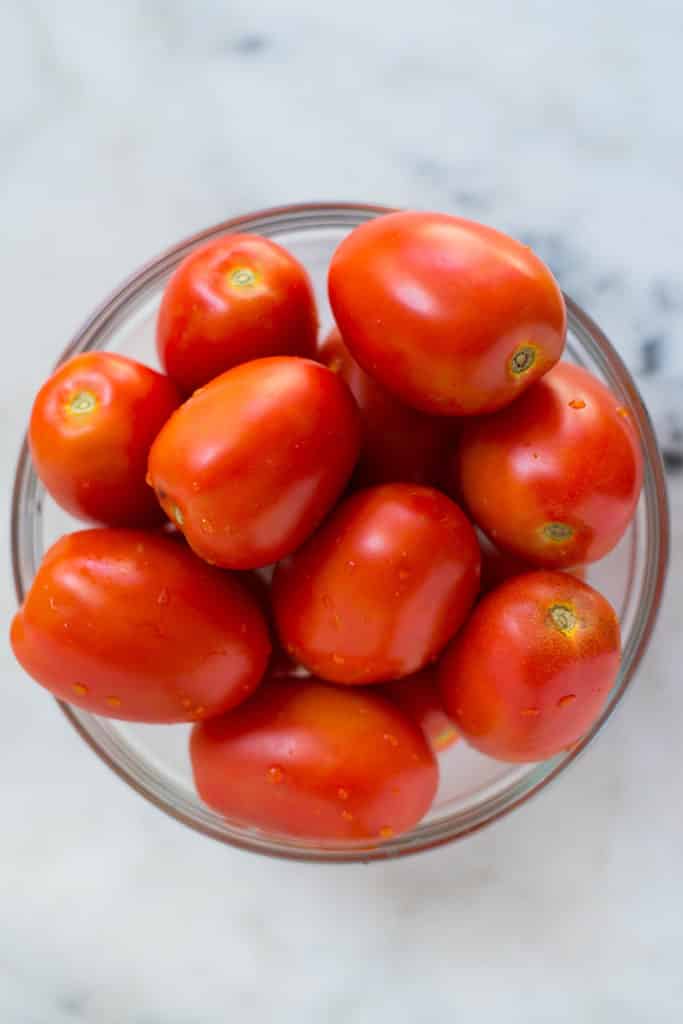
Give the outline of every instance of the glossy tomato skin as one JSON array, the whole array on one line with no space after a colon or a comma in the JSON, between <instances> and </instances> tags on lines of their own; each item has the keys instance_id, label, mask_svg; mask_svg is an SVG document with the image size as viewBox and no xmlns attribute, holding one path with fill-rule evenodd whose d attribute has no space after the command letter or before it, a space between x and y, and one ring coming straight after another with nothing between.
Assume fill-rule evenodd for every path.
<instances>
[{"instance_id":1,"label":"glossy tomato skin","mask_svg":"<svg viewBox=\"0 0 683 1024\"><path fill-rule=\"evenodd\" d=\"M277 565L271 596L281 640L291 655L315 674L338 683L355 684L389 681L414 673L434 659L460 626L474 601L479 585L480 557L474 529L457 505L435 489L407 484L387 484L361 491L342 502L318 532L288 560Z\"/></svg>"},{"instance_id":2,"label":"glossy tomato skin","mask_svg":"<svg viewBox=\"0 0 683 1024\"><path fill-rule=\"evenodd\" d=\"M398 707L420 727L429 745L435 754L442 753L453 746L459 738L454 722L449 718L445 710L438 686L435 666L431 666L412 676L386 684L382 690Z\"/></svg>"},{"instance_id":3,"label":"glossy tomato skin","mask_svg":"<svg viewBox=\"0 0 683 1024\"><path fill-rule=\"evenodd\" d=\"M318 323L313 290L305 269L289 252L269 239L250 234L236 234L221 237L202 245L183 260L170 279L163 294L157 322L157 349L162 364L186 396L232 367L257 358L280 355L315 356Z\"/></svg>"},{"instance_id":4,"label":"glossy tomato skin","mask_svg":"<svg viewBox=\"0 0 683 1024\"><path fill-rule=\"evenodd\" d=\"M369 691L346 690L312 679L267 680L255 695L232 714L199 725L193 730L190 749L195 781L200 797L219 813L263 829L288 836L316 840L380 841L414 828L431 806L439 779L435 760L418 727L388 700Z\"/></svg>"},{"instance_id":5,"label":"glossy tomato skin","mask_svg":"<svg viewBox=\"0 0 683 1024\"><path fill-rule=\"evenodd\" d=\"M444 704L464 739L485 754L504 761L523 762L546 759L574 744L591 726L602 711L618 673L620 661L619 622L610 604L595 590L567 573L536 571L510 579L483 598L440 662L439 683Z\"/></svg>"},{"instance_id":6,"label":"glossy tomato skin","mask_svg":"<svg viewBox=\"0 0 683 1024\"><path fill-rule=\"evenodd\" d=\"M627 412L603 384L582 368L562 362L508 409L465 425L459 440L458 457L460 484L466 505L477 524L502 548L538 567L563 568L593 562L603 557L618 543L634 515L642 484L643 460L637 436Z\"/></svg>"},{"instance_id":7,"label":"glossy tomato skin","mask_svg":"<svg viewBox=\"0 0 683 1024\"><path fill-rule=\"evenodd\" d=\"M329 299L344 341L362 367L405 403L430 414L469 415L492 411L509 403L558 361L563 351L566 329L566 312L562 294L550 271L526 246L484 225L443 214L405 211L389 214L361 224L341 243L332 258L328 279Z\"/></svg>"},{"instance_id":8,"label":"glossy tomato skin","mask_svg":"<svg viewBox=\"0 0 683 1024\"><path fill-rule=\"evenodd\" d=\"M333 327L326 337L320 349L320 360L343 378L357 402L361 415L363 434L362 448L354 479L358 486L368 486L388 482L412 482L430 485L438 483L455 436L456 427L452 419L427 415L402 403L364 371L352 356L343 341L338 328Z\"/></svg>"},{"instance_id":9,"label":"glossy tomato skin","mask_svg":"<svg viewBox=\"0 0 683 1024\"><path fill-rule=\"evenodd\" d=\"M145 480L149 450L154 439L165 422L180 403L180 396L169 378L131 359L115 353L102 351L85 353L74 357L58 368L40 390L33 404L28 437L33 462L38 476L57 503L77 518L110 525L151 525L164 521L155 497Z\"/></svg>"},{"instance_id":10,"label":"glossy tomato skin","mask_svg":"<svg viewBox=\"0 0 683 1024\"><path fill-rule=\"evenodd\" d=\"M99 715L131 721L167 723L195 721L230 710L251 694L263 676L270 652L267 625L253 597L230 575L213 569L195 557L186 546L157 532L105 528L82 531L63 537L47 552L23 605L12 622L11 641L15 655L27 672L57 697Z\"/></svg>"},{"instance_id":11,"label":"glossy tomato skin","mask_svg":"<svg viewBox=\"0 0 683 1024\"><path fill-rule=\"evenodd\" d=\"M313 361L290 357L275 357L240 365L217 378L187 401L163 428L150 453L149 478L167 514L183 531L191 547L204 559L221 567L244 569L268 565L290 553L306 539L333 505L352 473L360 447L359 413L347 386L330 370Z\"/></svg>"}]
</instances>

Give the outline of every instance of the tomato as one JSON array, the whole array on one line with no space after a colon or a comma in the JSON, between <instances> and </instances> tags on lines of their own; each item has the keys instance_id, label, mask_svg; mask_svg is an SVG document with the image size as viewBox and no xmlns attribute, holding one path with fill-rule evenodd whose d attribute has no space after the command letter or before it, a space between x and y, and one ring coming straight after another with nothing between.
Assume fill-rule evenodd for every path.
<instances>
[{"instance_id":1,"label":"tomato","mask_svg":"<svg viewBox=\"0 0 683 1024\"><path fill-rule=\"evenodd\" d=\"M536 761L551 757L576 742L599 717L617 676L620 662L620 637L617 616L607 600L594 589L564 572L536 571L512 578L484 597L440 661L439 682L444 704L462 736L473 746L496 759L515 762Z\"/></svg>"},{"instance_id":2,"label":"tomato","mask_svg":"<svg viewBox=\"0 0 683 1024\"><path fill-rule=\"evenodd\" d=\"M200 797L212 808L231 819L288 836L317 840L384 840L413 828L429 809L437 788L439 769L418 727L387 699L369 692L343 690L315 679L267 681L253 697L230 715L199 724L192 732L190 749L195 781Z\"/></svg>"},{"instance_id":3,"label":"tomato","mask_svg":"<svg viewBox=\"0 0 683 1024\"><path fill-rule=\"evenodd\" d=\"M58 368L40 390L34 402L29 429L29 443L36 472L48 491L59 505L76 517L110 525L150 525L163 520L158 504L145 479L149 449L158 432L181 400L169 378L129 358L110 352L89 352L74 357Z\"/></svg>"},{"instance_id":4,"label":"tomato","mask_svg":"<svg viewBox=\"0 0 683 1024\"><path fill-rule=\"evenodd\" d=\"M479 531L478 536L482 559L481 582L481 594L486 593L505 581L515 576L531 571L534 567L524 560L506 551L502 551L493 544L486 535ZM586 571L583 565L565 570L581 580L586 580Z\"/></svg>"},{"instance_id":5,"label":"tomato","mask_svg":"<svg viewBox=\"0 0 683 1024\"><path fill-rule=\"evenodd\" d=\"M554 365L563 353L566 329L566 313L562 293L547 267L524 245L488 227L456 217L435 213L397 212L364 223L352 231L333 254L327 283L334 316L345 342L357 362L383 386L407 404L432 414L467 415L491 411L507 404Z\"/></svg>"},{"instance_id":6,"label":"tomato","mask_svg":"<svg viewBox=\"0 0 683 1024\"><path fill-rule=\"evenodd\" d=\"M213 240L201 246L184 259L170 279L163 294L157 322L157 348L162 365L184 393L188 394L233 366L261 357L286 355L315 356L318 323L313 292L306 270L290 253L269 239L247 234L234 234Z\"/></svg>"},{"instance_id":7,"label":"tomato","mask_svg":"<svg viewBox=\"0 0 683 1024\"><path fill-rule=\"evenodd\" d=\"M459 738L454 724L445 711L437 683L435 669L430 667L412 676L386 684L383 688L384 693L406 713L422 730L429 745L435 753L441 753L455 744Z\"/></svg>"},{"instance_id":8,"label":"tomato","mask_svg":"<svg viewBox=\"0 0 683 1024\"><path fill-rule=\"evenodd\" d=\"M479 585L480 555L473 528L456 504L435 489L398 483L366 489L345 500L315 535L289 559L277 566L273 582L272 599L280 637L289 653L317 675L340 683L353 684L388 681L412 674L435 658L463 621L474 600Z\"/></svg>"},{"instance_id":9,"label":"tomato","mask_svg":"<svg viewBox=\"0 0 683 1024\"><path fill-rule=\"evenodd\" d=\"M15 656L30 675L59 698L97 714L130 721L167 722L193 721L228 711L250 695L263 676L270 652L266 623L254 599L231 575L214 570L195 557L187 547L159 532L102 528L82 531L63 537L47 552L24 603L12 622L11 640Z\"/></svg>"},{"instance_id":10,"label":"tomato","mask_svg":"<svg viewBox=\"0 0 683 1024\"><path fill-rule=\"evenodd\" d=\"M341 493L355 465L361 443L358 409L344 382L317 362L291 357L276 357L251 362L230 370L199 391L182 406L161 431L150 453L149 478L163 507L183 531L191 547L203 558L222 567L246 569L273 563L298 547L320 522Z\"/></svg>"},{"instance_id":11,"label":"tomato","mask_svg":"<svg viewBox=\"0 0 683 1024\"><path fill-rule=\"evenodd\" d=\"M582 368L561 363L509 408L464 426L459 445L460 484L466 504L476 522L497 545L535 565L557 569L597 561L618 543L634 515L642 483L643 461L638 439L627 412L602 384Z\"/></svg>"},{"instance_id":12,"label":"tomato","mask_svg":"<svg viewBox=\"0 0 683 1024\"><path fill-rule=\"evenodd\" d=\"M367 374L352 357L335 326L330 332L321 346L320 359L344 379L351 391L360 409L363 429L362 449L355 477L356 482L362 486L390 482L412 482L437 485L455 433L454 422L446 418L426 415L402 403Z\"/></svg>"}]
</instances>

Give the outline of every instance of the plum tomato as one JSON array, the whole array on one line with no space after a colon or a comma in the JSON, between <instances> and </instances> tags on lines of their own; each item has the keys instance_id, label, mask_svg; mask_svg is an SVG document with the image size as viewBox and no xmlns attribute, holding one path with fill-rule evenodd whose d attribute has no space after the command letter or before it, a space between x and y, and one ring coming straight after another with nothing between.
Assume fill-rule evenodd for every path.
<instances>
[{"instance_id":1,"label":"plum tomato","mask_svg":"<svg viewBox=\"0 0 683 1024\"><path fill-rule=\"evenodd\" d=\"M203 801L222 815L268 831L311 840L382 841L412 829L429 810L437 788L439 768L419 728L390 701L374 692L341 689L312 678L299 680L267 680L255 695L232 713L197 725L191 735L190 751L196 787Z\"/></svg>"},{"instance_id":2,"label":"plum tomato","mask_svg":"<svg viewBox=\"0 0 683 1024\"><path fill-rule=\"evenodd\" d=\"M292 357L275 357L249 362L228 371L197 392L175 414L161 431L150 452L149 478L163 507L184 533L191 547L204 559L221 567L244 569L268 565L295 550L321 521L343 490L353 470L360 448L360 425L357 407L346 385L336 374L314 361Z\"/></svg>"},{"instance_id":3,"label":"plum tomato","mask_svg":"<svg viewBox=\"0 0 683 1024\"><path fill-rule=\"evenodd\" d=\"M489 412L508 404L559 360L565 343L566 312L562 293L548 268L524 245L485 225L443 214L404 211L388 214L361 224L345 238L332 256L327 285L333 314L350 353L373 378L407 404L431 414L468 415Z\"/></svg>"},{"instance_id":4,"label":"plum tomato","mask_svg":"<svg viewBox=\"0 0 683 1024\"><path fill-rule=\"evenodd\" d=\"M270 653L267 627L256 601L233 575L214 570L196 557L187 547L157 532L112 528L83 530L60 539L46 554L23 605L12 622L11 641L15 656L30 676L61 699L99 715L131 721L167 723L195 721L230 710L251 694L262 678Z\"/></svg>"},{"instance_id":5,"label":"plum tomato","mask_svg":"<svg viewBox=\"0 0 683 1024\"><path fill-rule=\"evenodd\" d=\"M153 492L145 481L149 450L154 439L167 419L180 403L180 396L169 378L129 358L110 352L97 351L77 355L58 368L39 391L32 408L28 438L35 470L49 493L60 506L78 518L114 526L146 526L161 522L163 518Z\"/></svg>"},{"instance_id":6,"label":"plum tomato","mask_svg":"<svg viewBox=\"0 0 683 1024\"><path fill-rule=\"evenodd\" d=\"M314 297L310 281L304 267L287 251L270 239L248 234L222 236L202 245L183 260L170 279L163 294L157 322L157 349L162 364L185 396L233 366L258 358L281 355L315 356L318 323Z\"/></svg>"},{"instance_id":7,"label":"plum tomato","mask_svg":"<svg viewBox=\"0 0 683 1024\"><path fill-rule=\"evenodd\" d=\"M497 545L533 565L548 568L562 568L598 561L618 543L634 515L643 479L643 459L637 435L626 410L604 385L584 369L563 362L525 393L513 406L464 425L459 441L457 460L461 490L472 517Z\"/></svg>"},{"instance_id":8,"label":"plum tomato","mask_svg":"<svg viewBox=\"0 0 683 1024\"><path fill-rule=\"evenodd\" d=\"M478 750L500 760L515 762L536 761L551 757L575 743L591 727L603 709L618 673L620 661L620 631L616 614L606 599L594 589L567 573L539 570L512 578L484 597L442 658L439 670L439 683L444 704L462 737Z\"/></svg>"},{"instance_id":9,"label":"plum tomato","mask_svg":"<svg viewBox=\"0 0 683 1024\"><path fill-rule=\"evenodd\" d=\"M429 745L435 753L441 753L453 746L459 738L455 725L446 713L437 683L435 667L431 666L414 675L382 686L382 691L421 728Z\"/></svg>"},{"instance_id":10,"label":"plum tomato","mask_svg":"<svg viewBox=\"0 0 683 1024\"><path fill-rule=\"evenodd\" d=\"M346 381L357 403L361 414L363 434L361 453L354 480L360 487L389 482L412 482L436 486L440 479L444 461L451 448L456 428L453 419L428 415L403 404L365 372L353 358L344 343L338 328L333 327L320 348L320 359Z\"/></svg>"},{"instance_id":11,"label":"plum tomato","mask_svg":"<svg viewBox=\"0 0 683 1024\"><path fill-rule=\"evenodd\" d=\"M414 673L435 658L464 621L479 587L480 557L474 529L457 505L436 489L396 482L362 490L341 503L318 532L292 556L278 565L273 579L272 598L280 638L290 654L314 674L339 683L360 684L393 680Z\"/></svg>"}]
</instances>

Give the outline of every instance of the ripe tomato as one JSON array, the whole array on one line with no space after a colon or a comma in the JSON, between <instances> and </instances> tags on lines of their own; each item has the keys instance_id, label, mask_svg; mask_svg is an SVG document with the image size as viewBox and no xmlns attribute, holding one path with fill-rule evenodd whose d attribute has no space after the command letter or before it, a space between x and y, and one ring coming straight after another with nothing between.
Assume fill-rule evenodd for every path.
<instances>
[{"instance_id":1,"label":"ripe tomato","mask_svg":"<svg viewBox=\"0 0 683 1024\"><path fill-rule=\"evenodd\" d=\"M314 357L318 323L313 292L306 270L290 253L269 239L247 234L236 234L218 238L201 246L185 258L169 280L163 295L157 322L157 348L162 365L184 393L188 394L233 366L261 357L287 355Z\"/></svg>"},{"instance_id":2,"label":"ripe tomato","mask_svg":"<svg viewBox=\"0 0 683 1024\"><path fill-rule=\"evenodd\" d=\"M99 715L141 722L183 722L220 714L236 706L254 690L264 673L270 651L266 623L254 599L231 575L214 570L195 557L187 547L157 532L105 528L81 531L62 538L47 553L23 605L12 622L11 641L15 655L27 672L56 696Z\"/></svg>"},{"instance_id":3,"label":"ripe tomato","mask_svg":"<svg viewBox=\"0 0 683 1024\"><path fill-rule=\"evenodd\" d=\"M387 699L361 690L345 691L317 680L268 680L251 699L230 715L199 724L192 732L190 751L197 790L204 801L221 814L270 831L313 840L383 840L413 828L428 811L436 791L439 776L435 760L418 727Z\"/></svg>"},{"instance_id":4,"label":"ripe tomato","mask_svg":"<svg viewBox=\"0 0 683 1024\"><path fill-rule=\"evenodd\" d=\"M485 534L479 531L478 536L482 559L481 578L481 594L487 593L508 579L531 571L534 567L522 559L509 552L501 550L494 545ZM565 570L580 580L586 580L586 572L583 565Z\"/></svg>"},{"instance_id":5,"label":"ripe tomato","mask_svg":"<svg viewBox=\"0 0 683 1024\"><path fill-rule=\"evenodd\" d=\"M454 724L446 713L437 684L436 671L432 666L412 676L386 684L382 691L421 728L429 745L435 753L441 753L455 744L459 738Z\"/></svg>"},{"instance_id":6,"label":"ripe tomato","mask_svg":"<svg viewBox=\"0 0 683 1024\"><path fill-rule=\"evenodd\" d=\"M543 760L556 754L576 742L594 722L604 707L620 665L620 640L618 619L609 602L590 586L565 573L538 571L512 578L483 598L439 664L439 681L444 704L462 736L478 750L500 760L518 762Z\"/></svg>"},{"instance_id":7,"label":"ripe tomato","mask_svg":"<svg viewBox=\"0 0 683 1024\"><path fill-rule=\"evenodd\" d=\"M149 463L150 480L164 509L183 531L191 547L205 560L228 568L252 568L271 564L298 547L321 521L343 489L353 469L361 443L358 409L345 384L333 372L313 361L289 357L276 357L247 363L225 373L190 398L167 423L152 448Z\"/></svg>"},{"instance_id":8,"label":"ripe tomato","mask_svg":"<svg viewBox=\"0 0 683 1024\"><path fill-rule=\"evenodd\" d=\"M133 360L111 352L89 352L74 357L57 369L40 390L33 405L29 430L29 443L36 472L56 502L76 517L112 525L149 525L162 521L158 502L145 480L149 449L160 429L181 401L169 378Z\"/></svg>"},{"instance_id":9,"label":"ripe tomato","mask_svg":"<svg viewBox=\"0 0 683 1024\"><path fill-rule=\"evenodd\" d=\"M361 224L340 244L331 261L328 280L330 303L346 345L363 368L406 403L431 414L466 415L492 411L512 401L560 359L565 340L566 314L562 293L547 267L524 245L488 227L466 220L437 213L397 212Z\"/></svg>"},{"instance_id":10,"label":"ripe tomato","mask_svg":"<svg viewBox=\"0 0 683 1024\"><path fill-rule=\"evenodd\" d=\"M424 414L400 402L365 372L353 358L344 343L338 329L334 326L321 346L320 360L341 376L349 387L360 409L363 431L362 449L355 476L356 482L362 486L390 482L412 482L437 485L454 436L455 426L451 420Z\"/></svg>"},{"instance_id":11,"label":"ripe tomato","mask_svg":"<svg viewBox=\"0 0 683 1024\"><path fill-rule=\"evenodd\" d=\"M643 460L637 436L626 411L604 385L582 368L562 363L509 408L465 425L459 443L460 484L465 502L477 524L501 547L537 566L562 568L599 560L616 545L633 517L642 484Z\"/></svg>"},{"instance_id":12,"label":"ripe tomato","mask_svg":"<svg viewBox=\"0 0 683 1024\"><path fill-rule=\"evenodd\" d=\"M273 581L272 600L280 636L289 653L315 674L340 683L357 684L392 680L411 674L433 660L462 623L476 595L479 583L480 559L475 533L464 514L449 498L432 488L396 483L363 490L344 501L321 528L298 552L277 567Z\"/></svg>"}]
</instances>

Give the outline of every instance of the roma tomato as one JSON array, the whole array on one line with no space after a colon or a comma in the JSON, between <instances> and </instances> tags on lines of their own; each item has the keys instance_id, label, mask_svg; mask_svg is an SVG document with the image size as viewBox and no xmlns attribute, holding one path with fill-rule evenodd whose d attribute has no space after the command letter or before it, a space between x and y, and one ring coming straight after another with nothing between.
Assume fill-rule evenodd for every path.
<instances>
[{"instance_id":1,"label":"roma tomato","mask_svg":"<svg viewBox=\"0 0 683 1024\"><path fill-rule=\"evenodd\" d=\"M320 348L320 359L344 379L357 402L361 415L363 434L361 453L354 480L362 486L391 482L410 482L437 485L443 471L443 464L451 446L455 432L454 422L446 418L427 415L402 403L364 371L353 358L342 340L338 328L333 327Z\"/></svg>"},{"instance_id":2,"label":"roma tomato","mask_svg":"<svg viewBox=\"0 0 683 1024\"><path fill-rule=\"evenodd\" d=\"M474 519L498 546L536 566L560 568L598 561L617 544L634 515L642 483L643 463L639 441L626 411L604 385L583 369L563 362L508 409L465 425L460 438L458 459L461 491Z\"/></svg>"},{"instance_id":3,"label":"roma tomato","mask_svg":"<svg viewBox=\"0 0 683 1024\"><path fill-rule=\"evenodd\" d=\"M150 451L149 478L170 518L182 529L191 547L205 560L223 567L245 569L271 564L297 548L321 521L344 488L356 462L360 444L359 414L348 388L332 371L312 361L287 356L250 362L225 373L190 398L167 423Z\"/></svg>"},{"instance_id":4,"label":"roma tomato","mask_svg":"<svg viewBox=\"0 0 683 1024\"><path fill-rule=\"evenodd\" d=\"M233 366L261 357L287 355L314 357L318 324L312 287L305 269L290 253L269 239L250 234L236 234L218 238L201 246L185 258L169 280L163 295L157 322L157 348L162 365L184 393L188 394Z\"/></svg>"},{"instance_id":5,"label":"roma tomato","mask_svg":"<svg viewBox=\"0 0 683 1024\"><path fill-rule=\"evenodd\" d=\"M370 375L406 403L431 414L468 415L491 411L506 405L559 360L564 346L567 318L561 291L547 267L524 245L488 227L466 220L438 213L395 212L361 224L339 246L332 258L328 277L329 295L335 319L351 354Z\"/></svg>"},{"instance_id":6,"label":"roma tomato","mask_svg":"<svg viewBox=\"0 0 683 1024\"><path fill-rule=\"evenodd\" d=\"M481 581L481 594L487 593L508 579L531 571L534 567L524 560L506 551L502 551L493 544L486 535L479 531L478 537L482 558ZM583 565L565 570L581 580L585 580L586 572Z\"/></svg>"},{"instance_id":7,"label":"roma tomato","mask_svg":"<svg viewBox=\"0 0 683 1024\"><path fill-rule=\"evenodd\" d=\"M151 525L162 521L163 517L151 488L145 482L149 450L156 435L180 402L176 388L167 377L129 358L110 352L89 352L74 357L57 369L40 390L34 402L29 427L29 444L36 472L56 502L75 517L111 525Z\"/></svg>"},{"instance_id":8,"label":"roma tomato","mask_svg":"<svg viewBox=\"0 0 683 1024\"><path fill-rule=\"evenodd\" d=\"M412 676L386 684L382 691L421 728L429 745L435 753L441 753L453 746L459 739L454 723L446 713L437 683L435 667L430 667Z\"/></svg>"},{"instance_id":9,"label":"roma tomato","mask_svg":"<svg viewBox=\"0 0 683 1024\"><path fill-rule=\"evenodd\" d=\"M271 596L281 639L289 653L317 675L338 683L357 684L394 680L417 671L434 659L459 627L474 601L479 585L480 557L474 529L456 504L435 489L405 484L387 484L364 490L345 500L315 535L289 559L276 567Z\"/></svg>"},{"instance_id":10,"label":"roma tomato","mask_svg":"<svg viewBox=\"0 0 683 1024\"><path fill-rule=\"evenodd\" d=\"M620 658L620 636L617 616L607 600L590 586L565 573L538 571L512 578L483 598L440 662L439 681L444 704L462 736L479 751L504 761L521 762L543 760L574 744L595 721L602 710L618 673Z\"/></svg>"},{"instance_id":11,"label":"roma tomato","mask_svg":"<svg viewBox=\"0 0 683 1024\"><path fill-rule=\"evenodd\" d=\"M387 699L369 692L343 690L314 679L269 681L248 701L233 713L198 725L192 732L190 751L197 790L203 801L221 814L253 826L289 836L314 840L383 840L415 827L430 807L438 785L438 768L419 728Z\"/></svg>"},{"instance_id":12,"label":"roma tomato","mask_svg":"<svg viewBox=\"0 0 683 1024\"><path fill-rule=\"evenodd\" d=\"M251 694L264 673L270 652L267 626L255 600L231 575L214 570L196 558L186 546L155 532L105 528L81 531L62 538L47 553L23 605L12 622L11 639L14 654L28 673L56 696L99 715L132 721L168 723L194 721L230 710Z\"/></svg>"}]
</instances>

